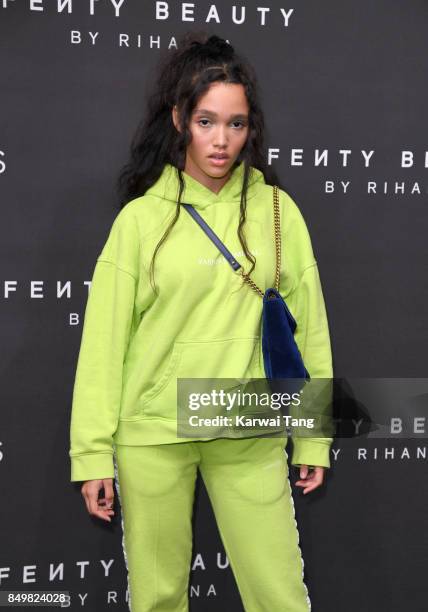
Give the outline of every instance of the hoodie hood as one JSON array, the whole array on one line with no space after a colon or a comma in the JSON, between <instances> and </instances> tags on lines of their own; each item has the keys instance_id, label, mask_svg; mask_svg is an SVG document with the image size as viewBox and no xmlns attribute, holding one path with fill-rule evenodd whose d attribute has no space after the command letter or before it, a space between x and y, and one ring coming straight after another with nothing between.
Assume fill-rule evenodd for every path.
<instances>
[{"instance_id":1,"label":"hoodie hood","mask_svg":"<svg viewBox=\"0 0 428 612\"><path fill-rule=\"evenodd\" d=\"M244 168L243 160L233 171L229 179L223 186L217 194L184 171L182 173L185 185L181 198L181 202L190 204L196 208L202 209L218 202L240 203L243 180ZM172 202L176 203L178 199L179 187L178 169L170 163L166 163L161 175L155 183L146 191L144 195L153 195ZM258 190L257 188L259 184L265 184L265 179L263 173L255 167L251 167L247 193L247 200L255 196Z\"/></svg>"}]
</instances>

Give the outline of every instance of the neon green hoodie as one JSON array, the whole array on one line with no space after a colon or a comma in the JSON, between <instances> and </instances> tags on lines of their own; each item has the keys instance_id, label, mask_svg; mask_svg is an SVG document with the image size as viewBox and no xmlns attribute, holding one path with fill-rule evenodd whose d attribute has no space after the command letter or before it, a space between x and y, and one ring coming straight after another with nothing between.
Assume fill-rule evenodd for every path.
<instances>
[{"instance_id":1,"label":"neon green hoodie","mask_svg":"<svg viewBox=\"0 0 428 612\"><path fill-rule=\"evenodd\" d=\"M143 445L190 441L177 436L176 405L176 378L264 378L261 342L262 299L232 269L221 253L184 209L156 255L155 279L160 295L155 295L150 284L148 272L153 251L176 210L179 183L176 168L167 163L160 177L145 194L129 202L116 216L105 244L96 261L86 307L73 392L70 435L71 481L114 478L113 456L114 444ZM311 378L332 378L332 363L328 324L318 270L306 224L296 204L285 191L280 190L282 241L282 263L280 291L297 322L295 338ZM194 206L247 271L250 267L237 236L243 169L241 162L217 195L185 172L185 189L180 200ZM247 218L244 229L249 249L258 258L251 276L262 290L274 285L275 251L273 237L273 187L267 184L261 171L253 168L247 195ZM332 438L295 438L291 463L330 467L329 454Z\"/></svg>"}]
</instances>

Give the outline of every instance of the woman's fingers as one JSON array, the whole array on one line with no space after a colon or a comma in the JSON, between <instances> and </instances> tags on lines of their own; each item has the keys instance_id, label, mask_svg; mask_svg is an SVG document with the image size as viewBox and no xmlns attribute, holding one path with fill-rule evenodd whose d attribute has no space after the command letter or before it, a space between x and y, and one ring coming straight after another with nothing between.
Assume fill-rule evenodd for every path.
<instances>
[{"instance_id":1,"label":"woman's fingers","mask_svg":"<svg viewBox=\"0 0 428 612\"><path fill-rule=\"evenodd\" d=\"M112 509L113 507L114 498L113 479L109 478L109 479L103 479L105 497L104 498L107 508L108 508Z\"/></svg>"},{"instance_id":2,"label":"woman's fingers","mask_svg":"<svg viewBox=\"0 0 428 612\"><path fill-rule=\"evenodd\" d=\"M321 466L316 466L311 472L306 464L300 467L300 480L296 481L295 485L303 488L303 494L306 494L320 486L323 482L325 468Z\"/></svg>"},{"instance_id":3,"label":"woman's fingers","mask_svg":"<svg viewBox=\"0 0 428 612\"><path fill-rule=\"evenodd\" d=\"M82 487L82 492L88 512L92 515L107 521L111 523L111 517L114 513L112 506L114 494L113 493L113 479L94 480L86 481ZM98 499L99 492L103 487L105 492L105 497Z\"/></svg>"}]
</instances>

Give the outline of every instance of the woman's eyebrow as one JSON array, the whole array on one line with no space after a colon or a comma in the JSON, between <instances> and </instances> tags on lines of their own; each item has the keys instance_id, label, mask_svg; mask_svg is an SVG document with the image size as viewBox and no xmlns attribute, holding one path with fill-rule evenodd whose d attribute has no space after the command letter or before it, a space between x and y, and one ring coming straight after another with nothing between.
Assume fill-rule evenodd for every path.
<instances>
[{"instance_id":1,"label":"woman's eyebrow","mask_svg":"<svg viewBox=\"0 0 428 612\"><path fill-rule=\"evenodd\" d=\"M206 109L197 109L194 114L203 114L210 115L214 117L218 117L217 113L210 111ZM230 116L230 119L237 118L247 119L248 115L238 113L240 114L235 114Z\"/></svg>"}]
</instances>

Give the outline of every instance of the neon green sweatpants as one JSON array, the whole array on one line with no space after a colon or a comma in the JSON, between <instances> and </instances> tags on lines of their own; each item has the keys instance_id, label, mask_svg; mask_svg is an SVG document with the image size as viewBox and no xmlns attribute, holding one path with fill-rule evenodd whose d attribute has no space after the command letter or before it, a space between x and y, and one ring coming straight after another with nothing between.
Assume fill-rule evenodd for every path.
<instances>
[{"instance_id":1,"label":"neon green sweatpants","mask_svg":"<svg viewBox=\"0 0 428 612\"><path fill-rule=\"evenodd\" d=\"M188 588L192 548L192 513L196 475L199 468L211 502L223 544L246 612L306 612L312 608L303 576L303 565L289 479L284 438L226 438L213 440L145 446L115 446L115 484L122 511L123 546L128 575L130 612L188 612Z\"/></svg>"}]
</instances>

